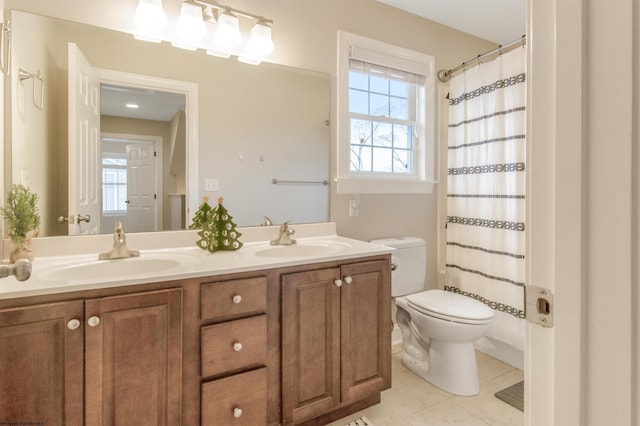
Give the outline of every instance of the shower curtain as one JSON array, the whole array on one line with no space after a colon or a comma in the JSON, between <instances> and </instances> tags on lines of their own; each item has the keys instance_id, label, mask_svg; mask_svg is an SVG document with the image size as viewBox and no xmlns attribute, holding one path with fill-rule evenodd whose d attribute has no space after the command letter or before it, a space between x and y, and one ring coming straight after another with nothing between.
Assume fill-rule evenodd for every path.
<instances>
[{"instance_id":1,"label":"shower curtain","mask_svg":"<svg viewBox=\"0 0 640 426\"><path fill-rule=\"evenodd\" d=\"M508 344L520 350L524 350L525 212L525 108L526 102L525 81L526 59L524 47L519 47L487 63L482 63L452 78L449 92L447 224L446 290L469 296L486 304L495 310L494 322L487 336Z\"/></svg>"}]
</instances>

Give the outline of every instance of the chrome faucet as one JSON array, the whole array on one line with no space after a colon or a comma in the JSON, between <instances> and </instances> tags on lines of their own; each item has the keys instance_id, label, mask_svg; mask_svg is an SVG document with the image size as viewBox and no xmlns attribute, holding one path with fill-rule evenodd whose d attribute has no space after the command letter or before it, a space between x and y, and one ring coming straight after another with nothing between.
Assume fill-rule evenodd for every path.
<instances>
[{"instance_id":1,"label":"chrome faucet","mask_svg":"<svg viewBox=\"0 0 640 426\"><path fill-rule=\"evenodd\" d=\"M268 216L264 216L263 222L262 222L261 226L269 226L273 225L272 221L271 220Z\"/></svg>"},{"instance_id":2,"label":"chrome faucet","mask_svg":"<svg viewBox=\"0 0 640 426\"><path fill-rule=\"evenodd\" d=\"M26 259L19 259L12 265L0 265L0 278L6 277L10 275L14 275L17 281L23 281L28 280L31 274L32 269L32 265L30 261Z\"/></svg>"},{"instance_id":3,"label":"chrome faucet","mask_svg":"<svg viewBox=\"0 0 640 426\"><path fill-rule=\"evenodd\" d=\"M139 251L128 250L126 243L126 237L121 221L116 221L115 226L113 238L113 247L111 251L99 254L99 260L117 259L133 257L137 257L140 255Z\"/></svg>"},{"instance_id":4,"label":"chrome faucet","mask_svg":"<svg viewBox=\"0 0 640 426\"><path fill-rule=\"evenodd\" d=\"M296 244L296 240L291 238L291 235L295 233L294 229L289 228L290 221L286 221L280 226L279 231L278 238L269 242L272 245L289 245Z\"/></svg>"}]
</instances>

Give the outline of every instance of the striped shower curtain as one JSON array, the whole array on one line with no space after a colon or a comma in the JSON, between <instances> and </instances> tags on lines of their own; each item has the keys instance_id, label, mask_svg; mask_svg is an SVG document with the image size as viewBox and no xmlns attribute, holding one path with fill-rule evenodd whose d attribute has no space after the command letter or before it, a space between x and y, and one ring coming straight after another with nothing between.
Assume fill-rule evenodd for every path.
<instances>
[{"instance_id":1,"label":"striped shower curtain","mask_svg":"<svg viewBox=\"0 0 640 426\"><path fill-rule=\"evenodd\" d=\"M520 47L488 63L484 63L451 78L449 97L448 154L447 249L445 290L467 295L492 307L496 313L492 328L488 336L522 350L524 346L525 216L525 156L526 152L525 119L526 92L525 87L526 54L524 48Z\"/></svg>"}]
</instances>

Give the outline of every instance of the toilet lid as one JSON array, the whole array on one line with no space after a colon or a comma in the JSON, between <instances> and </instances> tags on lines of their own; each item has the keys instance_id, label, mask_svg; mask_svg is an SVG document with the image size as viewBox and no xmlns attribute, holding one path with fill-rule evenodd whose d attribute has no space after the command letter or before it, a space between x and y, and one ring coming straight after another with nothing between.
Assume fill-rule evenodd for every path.
<instances>
[{"instance_id":1,"label":"toilet lid","mask_svg":"<svg viewBox=\"0 0 640 426\"><path fill-rule=\"evenodd\" d=\"M430 290L406 296L410 306L427 314L436 314L434 316L450 318L456 321L468 321L472 322L489 320L493 318L494 314L493 310L486 305L469 297L447 291L439 290Z\"/></svg>"}]
</instances>

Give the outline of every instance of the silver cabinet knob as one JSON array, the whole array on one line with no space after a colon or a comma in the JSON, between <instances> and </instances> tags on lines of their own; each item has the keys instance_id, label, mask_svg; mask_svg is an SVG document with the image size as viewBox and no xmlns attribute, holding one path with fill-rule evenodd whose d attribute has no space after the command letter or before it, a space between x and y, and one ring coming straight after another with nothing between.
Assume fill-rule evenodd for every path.
<instances>
[{"instance_id":1,"label":"silver cabinet knob","mask_svg":"<svg viewBox=\"0 0 640 426\"><path fill-rule=\"evenodd\" d=\"M87 322L90 327L94 327L98 325L100 322L100 318L97 316L91 316L88 320Z\"/></svg>"},{"instance_id":2,"label":"silver cabinet knob","mask_svg":"<svg viewBox=\"0 0 640 426\"><path fill-rule=\"evenodd\" d=\"M243 298L239 295L237 294L233 296L232 300L234 304L238 304L241 303L242 299Z\"/></svg>"},{"instance_id":3,"label":"silver cabinet knob","mask_svg":"<svg viewBox=\"0 0 640 426\"><path fill-rule=\"evenodd\" d=\"M337 287L341 287L343 283L343 281L339 279L335 280L334 282Z\"/></svg>"},{"instance_id":4,"label":"silver cabinet knob","mask_svg":"<svg viewBox=\"0 0 640 426\"><path fill-rule=\"evenodd\" d=\"M235 407L233 411L234 417L236 418L240 418L242 416L243 412L239 407Z\"/></svg>"},{"instance_id":5,"label":"silver cabinet knob","mask_svg":"<svg viewBox=\"0 0 640 426\"><path fill-rule=\"evenodd\" d=\"M81 324L80 320L76 319L71 319L67 324L68 329L73 330L75 330L79 328Z\"/></svg>"},{"instance_id":6,"label":"silver cabinet knob","mask_svg":"<svg viewBox=\"0 0 640 426\"><path fill-rule=\"evenodd\" d=\"M233 347L234 351L238 352L242 350L243 349L243 345L239 342L234 342Z\"/></svg>"},{"instance_id":7,"label":"silver cabinet knob","mask_svg":"<svg viewBox=\"0 0 640 426\"><path fill-rule=\"evenodd\" d=\"M352 281L353 281L351 276L348 276L344 278L344 281L348 284L352 283Z\"/></svg>"}]
</instances>

